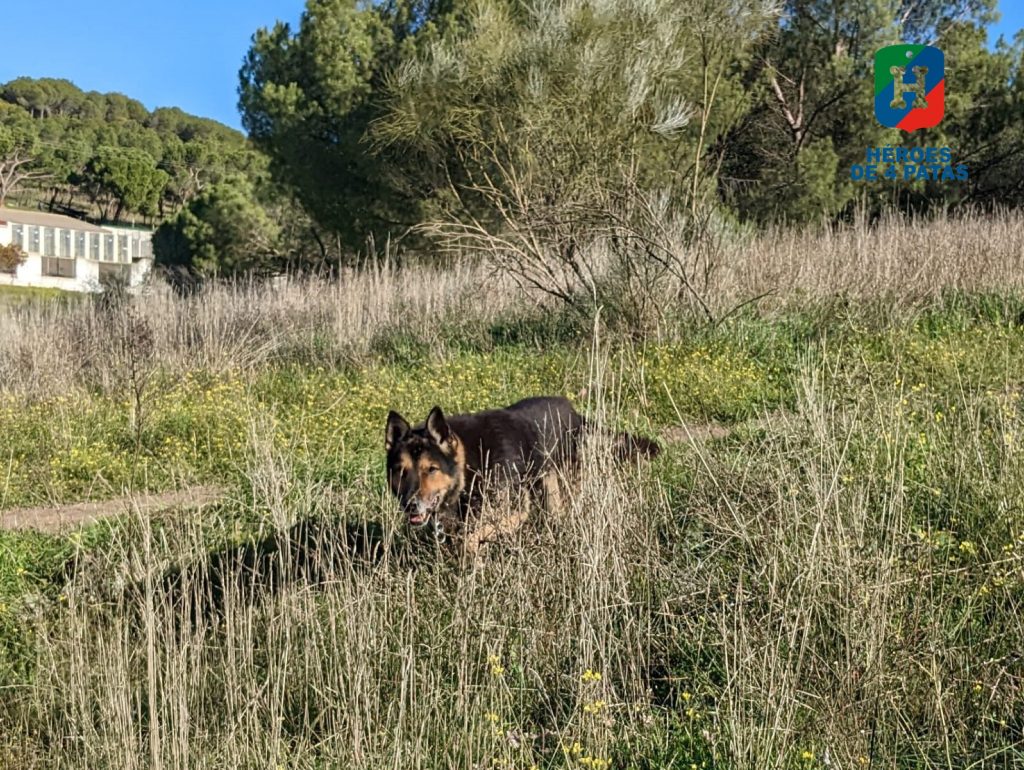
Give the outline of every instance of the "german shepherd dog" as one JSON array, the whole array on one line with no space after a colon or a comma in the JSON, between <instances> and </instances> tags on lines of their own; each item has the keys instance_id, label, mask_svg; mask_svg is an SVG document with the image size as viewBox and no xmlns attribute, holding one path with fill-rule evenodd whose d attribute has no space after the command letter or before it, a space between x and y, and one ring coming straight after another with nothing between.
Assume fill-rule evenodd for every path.
<instances>
[{"instance_id":1,"label":"german shepherd dog","mask_svg":"<svg viewBox=\"0 0 1024 770\"><path fill-rule=\"evenodd\" d=\"M468 517L479 512L484 494L498 487L513 491L525 490L535 498L546 495L546 508L559 507L557 474L576 463L587 422L564 397L532 397L500 409L447 417L437 405L431 410L423 424L413 428L399 413L391 411L387 418L385 442L389 486L407 516L408 524L413 531L431 533L442 542L453 530L465 530ZM475 552L483 542L516 529L527 519L526 512L511 513L496 524L485 525L462 538L466 551ZM615 436L615 451L620 457L657 455L661 448L652 440L623 433Z\"/></svg>"}]
</instances>

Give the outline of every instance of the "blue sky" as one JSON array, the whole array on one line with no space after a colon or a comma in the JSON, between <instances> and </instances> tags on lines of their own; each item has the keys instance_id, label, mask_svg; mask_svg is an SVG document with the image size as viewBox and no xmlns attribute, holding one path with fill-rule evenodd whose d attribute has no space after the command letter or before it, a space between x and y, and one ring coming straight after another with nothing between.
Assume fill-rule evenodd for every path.
<instances>
[{"instance_id":1,"label":"blue sky","mask_svg":"<svg viewBox=\"0 0 1024 770\"><path fill-rule=\"evenodd\" d=\"M1002 17L998 23L989 28L989 41L994 44L1001 33L1009 42L1019 30L1024 29L1024 0L998 0L997 8Z\"/></svg>"},{"instance_id":2,"label":"blue sky","mask_svg":"<svg viewBox=\"0 0 1024 770\"><path fill-rule=\"evenodd\" d=\"M296 25L304 6L303 0L102 0L51 0L33 3L4 0L0 20L0 84L20 76L66 78L84 90L116 91L141 101L150 109L161 106L177 106L190 113L212 118L237 128L241 127L237 109L237 74L253 33L261 26L271 26L278 18Z\"/></svg>"},{"instance_id":3,"label":"blue sky","mask_svg":"<svg viewBox=\"0 0 1024 770\"><path fill-rule=\"evenodd\" d=\"M188 112L240 127L236 105L237 73L254 30L280 19L296 24L304 6L303 0L180 0L160 3L153 0L103 0L94 3L81 0L51 0L45 3L14 2L7 1L0 17L3 44L0 50L0 84L19 76L67 78L84 90L117 91L143 102L150 109L160 106L177 106ZM998 0L1002 19L989 33L993 43L1000 33L1010 38L1024 26L1024 0Z\"/></svg>"}]
</instances>

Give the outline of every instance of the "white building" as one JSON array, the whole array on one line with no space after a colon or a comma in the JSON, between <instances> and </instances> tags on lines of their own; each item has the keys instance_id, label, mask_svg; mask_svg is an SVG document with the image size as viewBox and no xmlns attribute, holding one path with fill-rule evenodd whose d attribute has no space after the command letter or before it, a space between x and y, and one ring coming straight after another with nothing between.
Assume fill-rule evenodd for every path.
<instances>
[{"instance_id":1,"label":"white building","mask_svg":"<svg viewBox=\"0 0 1024 770\"><path fill-rule=\"evenodd\" d=\"M85 221L62 215L0 207L0 247L13 243L19 246L27 258L13 273L0 270L0 284L52 288L76 291L98 291L106 280L124 280L129 287L141 284L152 267L152 231L132 227L108 225L98 226Z\"/></svg>"}]
</instances>

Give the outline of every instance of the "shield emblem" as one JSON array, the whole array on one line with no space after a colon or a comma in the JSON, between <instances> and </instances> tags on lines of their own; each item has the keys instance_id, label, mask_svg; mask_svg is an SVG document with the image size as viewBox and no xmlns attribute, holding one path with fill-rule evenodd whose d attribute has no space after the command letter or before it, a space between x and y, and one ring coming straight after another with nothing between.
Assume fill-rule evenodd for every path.
<instances>
[{"instance_id":1,"label":"shield emblem","mask_svg":"<svg viewBox=\"0 0 1024 770\"><path fill-rule=\"evenodd\" d=\"M874 62L875 115L883 126L909 131L937 126L944 114L944 54L935 46L900 44L884 47L876 52Z\"/></svg>"}]
</instances>

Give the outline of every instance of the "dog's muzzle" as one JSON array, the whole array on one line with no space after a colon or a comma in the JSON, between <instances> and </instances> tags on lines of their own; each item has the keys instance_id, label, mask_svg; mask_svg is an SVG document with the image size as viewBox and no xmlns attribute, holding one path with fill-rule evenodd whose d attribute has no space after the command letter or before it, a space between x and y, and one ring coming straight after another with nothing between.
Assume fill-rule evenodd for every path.
<instances>
[{"instance_id":1,"label":"dog's muzzle","mask_svg":"<svg viewBox=\"0 0 1024 770\"><path fill-rule=\"evenodd\" d=\"M407 521L410 527L417 528L427 525L430 521L435 519L442 506L444 497L439 495L430 501L415 500L406 506Z\"/></svg>"},{"instance_id":2,"label":"dog's muzzle","mask_svg":"<svg viewBox=\"0 0 1024 770\"><path fill-rule=\"evenodd\" d=\"M414 512L409 514L407 518L408 525L412 533L421 538L433 539L436 543L444 543L447 539L447 534L442 523L436 514L436 509L426 512Z\"/></svg>"}]
</instances>

